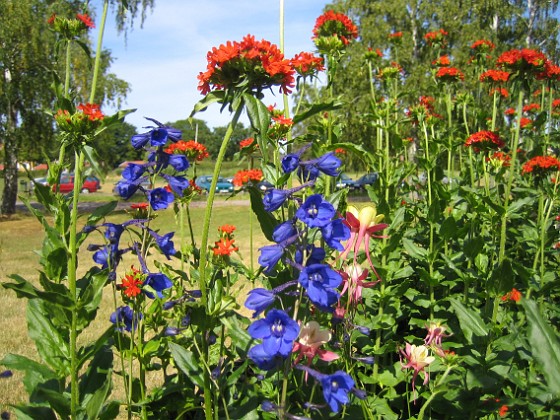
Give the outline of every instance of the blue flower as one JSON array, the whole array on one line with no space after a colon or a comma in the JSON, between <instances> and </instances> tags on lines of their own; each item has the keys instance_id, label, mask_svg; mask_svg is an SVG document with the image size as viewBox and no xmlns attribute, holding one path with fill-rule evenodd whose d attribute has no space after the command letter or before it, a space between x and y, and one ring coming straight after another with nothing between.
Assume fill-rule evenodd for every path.
<instances>
[{"instance_id":1,"label":"blue flower","mask_svg":"<svg viewBox=\"0 0 560 420\"><path fill-rule=\"evenodd\" d=\"M270 356L265 352L263 344L259 344L249 349L247 355L260 369L265 370L270 370L276 367L277 365L282 359L276 356Z\"/></svg>"},{"instance_id":2,"label":"blue flower","mask_svg":"<svg viewBox=\"0 0 560 420\"><path fill-rule=\"evenodd\" d=\"M148 192L148 198L151 206L155 211L165 209L174 201L174 197L173 193L169 192L164 188L156 188Z\"/></svg>"},{"instance_id":3,"label":"blue flower","mask_svg":"<svg viewBox=\"0 0 560 420\"><path fill-rule=\"evenodd\" d=\"M303 268L298 279L299 282L306 291L309 298L315 305L324 310L330 310L332 305L338 301L339 297L339 293L335 289L342 283L342 276L337 272L325 264L312 264Z\"/></svg>"},{"instance_id":4,"label":"blue flower","mask_svg":"<svg viewBox=\"0 0 560 420\"><path fill-rule=\"evenodd\" d=\"M168 159L169 165L173 167L176 171L184 171L188 169L189 167L189 163L186 157L186 156L179 154L171 154Z\"/></svg>"},{"instance_id":5,"label":"blue flower","mask_svg":"<svg viewBox=\"0 0 560 420\"><path fill-rule=\"evenodd\" d=\"M315 194L308 197L306 200L296 212L295 216L309 227L323 227L330 223L336 212L332 204L324 200L321 194Z\"/></svg>"},{"instance_id":6,"label":"blue flower","mask_svg":"<svg viewBox=\"0 0 560 420\"><path fill-rule=\"evenodd\" d=\"M253 318L256 318L259 314L265 310L273 303L276 298L274 292L267 289L261 288L257 288L250 291L244 305L247 308L255 311L253 314Z\"/></svg>"},{"instance_id":7,"label":"blue flower","mask_svg":"<svg viewBox=\"0 0 560 420\"><path fill-rule=\"evenodd\" d=\"M146 146L149 141L150 145L156 147L165 145L169 139L170 141L176 142L181 139L182 133L180 130L165 126L159 122L151 118L145 118L155 123L157 126L148 132L132 136L131 140L132 146L136 149Z\"/></svg>"},{"instance_id":8,"label":"blue flower","mask_svg":"<svg viewBox=\"0 0 560 420\"><path fill-rule=\"evenodd\" d=\"M122 177L129 181L134 181L141 177L143 175L146 170L146 165L131 163L129 163L122 172Z\"/></svg>"},{"instance_id":9,"label":"blue flower","mask_svg":"<svg viewBox=\"0 0 560 420\"><path fill-rule=\"evenodd\" d=\"M248 332L254 339L262 339L263 350L267 355L272 356L279 355L283 357L287 357L291 353L294 341L299 334L299 325L285 312L281 310L273 309L266 314L264 319L257 320L248 327Z\"/></svg>"},{"instance_id":10,"label":"blue flower","mask_svg":"<svg viewBox=\"0 0 560 420\"><path fill-rule=\"evenodd\" d=\"M128 332L135 330L139 322L143 318L141 313L134 314L133 310L128 306L120 306L111 314L110 319L111 322L116 325L116 330L121 332L126 330Z\"/></svg>"},{"instance_id":11,"label":"blue flower","mask_svg":"<svg viewBox=\"0 0 560 420\"><path fill-rule=\"evenodd\" d=\"M143 285L144 289L143 290L146 296L151 299L154 299L154 294L151 292L155 292L159 299L164 297L162 291L171 287L172 287L172 283L170 279L165 275L161 273L149 273ZM148 285L149 289L144 288Z\"/></svg>"},{"instance_id":12,"label":"blue flower","mask_svg":"<svg viewBox=\"0 0 560 420\"><path fill-rule=\"evenodd\" d=\"M315 165L311 164L301 164L299 168L298 169L298 175L302 181L309 181L316 180L319 175L319 170Z\"/></svg>"},{"instance_id":13,"label":"blue flower","mask_svg":"<svg viewBox=\"0 0 560 420\"><path fill-rule=\"evenodd\" d=\"M319 170L325 174L330 176L335 177L339 175L339 169L342 163L340 159L335 156L333 152L330 152L314 160L314 164Z\"/></svg>"},{"instance_id":14,"label":"blue flower","mask_svg":"<svg viewBox=\"0 0 560 420\"><path fill-rule=\"evenodd\" d=\"M258 263L264 268L264 272L268 274L277 264L282 257L284 253L284 247L280 245L276 244L274 245L270 245L259 248L261 254L258 259Z\"/></svg>"},{"instance_id":15,"label":"blue flower","mask_svg":"<svg viewBox=\"0 0 560 420\"><path fill-rule=\"evenodd\" d=\"M295 260L297 264L304 265L319 264L322 263L326 256L326 251L322 248L311 245L307 245L306 247L302 248L300 247L296 249L295 256ZM306 255L307 259L304 264L304 255Z\"/></svg>"},{"instance_id":16,"label":"blue flower","mask_svg":"<svg viewBox=\"0 0 560 420\"><path fill-rule=\"evenodd\" d=\"M150 233L155 240L157 245L163 254L170 260L170 255L175 255L176 251L174 248L174 244L171 239L174 235L175 232L171 232L161 236L157 233L155 231L149 230Z\"/></svg>"},{"instance_id":17,"label":"blue flower","mask_svg":"<svg viewBox=\"0 0 560 420\"><path fill-rule=\"evenodd\" d=\"M183 196L183 191L188 188L189 188L190 185L189 180L183 177L179 176L173 176L165 175L164 178L168 181L170 189L174 192L179 196Z\"/></svg>"},{"instance_id":18,"label":"blue flower","mask_svg":"<svg viewBox=\"0 0 560 420\"><path fill-rule=\"evenodd\" d=\"M132 197L137 191L140 187L140 184L143 180L143 178L139 178L133 181L122 180L117 183L116 188L118 195L122 198L126 200Z\"/></svg>"},{"instance_id":19,"label":"blue flower","mask_svg":"<svg viewBox=\"0 0 560 420\"><path fill-rule=\"evenodd\" d=\"M275 226L272 234L272 238L275 242L279 243L284 241L291 237L297 236L297 229L295 228L293 220L290 220L279 224Z\"/></svg>"},{"instance_id":20,"label":"blue flower","mask_svg":"<svg viewBox=\"0 0 560 420\"><path fill-rule=\"evenodd\" d=\"M282 158L281 165L283 170L285 174L295 171L298 167L300 163L300 153L293 153L287 155Z\"/></svg>"},{"instance_id":21,"label":"blue flower","mask_svg":"<svg viewBox=\"0 0 560 420\"><path fill-rule=\"evenodd\" d=\"M163 169L168 168L166 167L171 166L177 171L184 171L188 169L190 165L185 155L177 154L171 154L167 153L160 149L149 154L148 158L148 162L155 163L156 171L159 172Z\"/></svg>"},{"instance_id":22,"label":"blue flower","mask_svg":"<svg viewBox=\"0 0 560 420\"><path fill-rule=\"evenodd\" d=\"M290 194L290 190L269 189L263 198L263 202L265 211L270 212L274 211L280 208L284 203Z\"/></svg>"},{"instance_id":23,"label":"blue flower","mask_svg":"<svg viewBox=\"0 0 560 420\"><path fill-rule=\"evenodd\" d=\"M322 386L324 399L329 405L332 411L338 413L341 405L347 404L349 401L348 393L353 391L354 385L354 381L350 375L342 371L338 371L330 375L324 375L320 381Z\"/></svg>"},{"instance_id":24,"label":"blue flower","mask_svg":"<svg viewBox=\"0 0 560 420\"><path fill-rule=\"evenodd\" d=\"M329 223L321 228L323 238L329 247L340 251L344 251L344 247L340 242L350 239L350 229L343 221L344 219L339 218L333 220Z\"/></svg>"}]
</instances>

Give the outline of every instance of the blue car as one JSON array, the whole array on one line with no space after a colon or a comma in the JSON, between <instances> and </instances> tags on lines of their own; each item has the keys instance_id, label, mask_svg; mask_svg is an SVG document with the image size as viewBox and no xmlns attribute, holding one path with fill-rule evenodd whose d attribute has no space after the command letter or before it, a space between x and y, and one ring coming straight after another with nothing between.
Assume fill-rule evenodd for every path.
<instances>
[{"instance_id":1,"label":"blue car","mask_svg":"<svg viewBox=\"0 0 560 420\"><path fill-rule=\"evenodd\" d=\"M378 173L370 173L364 175L354 182L354 188L358 190L365 190L366 186L375 184L378 180L379 176Z\"/></svg>"},{"instance_id":2,"label":"blue car","mask_svg":"<svg viewBox=\"0 0 560 420\"><path fill-rule=\"evenodd\" d=\"M232 183L221 177L219 177L217 181L216 188L216 192L221 193L231 193L234 191L234 187ZM197 177L195 183L199 187L209 193L210 189L212 180L212 176L207 175Z\"/></svg>"}]
</instances>

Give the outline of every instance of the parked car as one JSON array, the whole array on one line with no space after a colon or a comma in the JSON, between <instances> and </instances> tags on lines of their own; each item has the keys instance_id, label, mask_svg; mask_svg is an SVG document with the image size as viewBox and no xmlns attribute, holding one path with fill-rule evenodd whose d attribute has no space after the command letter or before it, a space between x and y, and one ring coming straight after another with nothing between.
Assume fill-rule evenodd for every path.
<instances>
[{"instance_id":1,"label":"parked car","mask_svg":"<svg viewBox=\"0 0 560 420\"><path fill-rule=\"evenodd\" d=\"M53 185L52 188L53 190L58 191L62 193L68 193L74 190L74 175L68 174L63 174L60 179L60 185ZM86 177L81 188L81 193L89 193L96 192L100 184L98 179L94 177Z\"/></svg>"},{"instance_id":2,"label":"parked car","mask_svg":"<svg viewBox=\"0 0 560 420\"><path fill-rule=\"evenodd\" d=\"M370 173L364 175L354 182L354 187L355 189L364 190L366 186L375 184L377 181L379 177L378 173Z\"/></svg>"},{"instance_id":3,"label":"parked car","mask_svg":"<svg viewBox=\"0 0 560 420\"><path fill-rule=\"evenodd\" d=\"M219 192L228 193L234 191L234 187L232 183L228 181L221 177L219 177L217 181L216 188L216 192L221 193ZM212 180L212 176L207 175L205 176L201 176L197 177L196 182L195 180L197 186L206 191L209 192L210 190Z\"/></svg>"},{"instance_id":4,"label":"parked car","mask_svg":"<svg viewBox=\"0 0 560 420\"><path fill-rule=\"evenodd\" d=\"M347 175L342 173L336 183L336 188L339 189L348 188L351 190L355 188L355 181Z\"/></svg>"}]
</instances>

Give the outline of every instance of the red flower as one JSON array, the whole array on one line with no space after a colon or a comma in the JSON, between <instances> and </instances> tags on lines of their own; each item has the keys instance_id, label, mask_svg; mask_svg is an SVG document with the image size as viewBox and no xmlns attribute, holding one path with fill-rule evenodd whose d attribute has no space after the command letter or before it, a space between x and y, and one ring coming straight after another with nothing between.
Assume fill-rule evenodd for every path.
<instances>
[{"instance_id":1,"label":"red flower","mask_svg":"<svg viewBox=\"0 0 560 420\"><path fill-rule=\"evenodd\" d=\"M322 71L325 69L324 65L324 61L322 57L317 57L312 53L306 52L302 52L296 55L290 62L292 66L299 75L304 77L313 75L320 71Z\"/></svg>"},{"instance_id":2,"label":"red flower","mask_svg":"<svg viewBox=\"0 0 560 420\"><path fill-rule=\"evenodd\" d=\"M437 72L435 76L441 80L444 81L460 81L464 80L464 74L458 69L454 67L440 67Z\"/></svg>"},{"instance_id":3,"label":"red flower","mask_svg":"<svg viewBox=\"0 0 560 420\"><path fill-rule=\"evenodd\" d=\"M542 52L530 49L515 49L504 52L497 60L496 63L500 66L515 72L531 74L538 74L544 71L548 62L547 57Z\"/></svg>"},{"instance_id":4,"label":"red flower","mask_svg":"<svg viewBox=\"0 0 560 420\"><path fill-rule=\"evenodd\" d=\"M522 294L517 289L513 288L512 290L501 297L501 300L505 302L509 300L510 301L518 302L521 300Z\"/></svg>"},{"instance_id":5,"label":"red flower","mask_svg":"<svg viewBox=\"0 0 560 420\"><path fill-rule=\"evenodd\" d=\"M47 22L49 25L53 25L57 16L54 12L49 18L47 21Z\"/></svg>"},{"instance_id":6,"label":"red flower","mask_svg":"<svg viewBox=\"0 0 560 420\"><path fill-rule=\"evenodd\" d=\"M193 160L201 161L209 156L209 154L206 147L202 144L193 140L185 141L181 140L177 142L169 145L164 151L169 154L182 154L186 155L188 159Z\"/></svg>"},{"instance_id":7,"label":"red flower","mask_svg":"<svg viewBox=\"0 0 560 420\"><path fill-rule=\"evenodd\" d=\"M560 171L560 161L556 158L552 156L537 156L532 158L528 161L522 166L522 174L531 174L535 176L542 176L547 174L550 172Z\"/></svg>"},{"instance_id":8,"label":"red flower","mask_svg":"<svg viewBox=\"0 0 560 420\"><path fill-rule=\"evenodd\" d=\"M524 106L523 105L522 111L528 113L538 112L540 109L541 108L539 104L535 103L531 103Z\"/></svg>"},{"instance_id":9,"label":"red flower","mask_svg":"<svg viewBox=\"0 0 560 420\"><path fill-rule=\"evenodd\" d=\"M259 169L249 169L247 170L240 170L235 174L232 182L235 187L240 187L249 183L250 182L256 183L260 182L263 178L263 172Z\"/></svg>"},{"instance_id":10,"label":"red flower","mask_svg":"<svg viewBox=\"0 0 560 420\"><path fill-rule=\"evenodd\" d=\"M509 78L510 74L509 72L501 70L491 69L481 74L480 79L481 82L489 81L494 82L507 82Z\"/></svg>"},{"instance_id":11,"label":"red flower","mask_svg":"<svg viewBox=\"0 0 560 420\"><path fill-rule=\"evenodd\" d=\"M531 118L522 117L520 120L520 127L523 129L527 128L528 129L532 128L533 120L529 119Z\"/></svg>"},{"instance_id":12,"label":"red flower","mask_svg":"<svg viewBox=\"0 0 560 420\"><path fill-rule=\"evenodd\" d=\"M352 40L358 38L358 31L357 27L348 16L341 13L337 13L332 10L329 10L317 18L313 31L313 35L312 39L316 39L322 37L336 37L340 39L344 45L348 45Z\"/></svg>"},{"instance_id":13,"label":"red flower","mask_svg":"<svg viewBox=\"0 0 560 420\"><path fill-rule=\"evenodd\" d=\"M146 202L142 202L140 203L132 203L130 207L135 210L144 210L148 209L149 205L150 204Z\"/></svg>"},{"instance_id":14,"label":"red flower","mask_svg":"<svg viewBox=\"0 0 560 420\"><path fill-rule=\"evenodd\" d=\"M426 33L424 36L425 39L429 45L438 44L443 43L444 37L448 35L448 34L449 33L442 29L439 29L439 30L431 32Z\"/></svg>"},{"instance_id":15,"label":"red flower","mask_svg":"<svg viewBox=\"0 0 560 420\"><path fill-rule=\"evenodd\" d=\"M79 20L88 28L92 29L95 28L95 25L91 18L86 14L77 14L76 17Z\"/></svg>"},{"instance_id":16,"label":"red flower","mask_svg":"<svg viewBox=\"0 0 560 420\"><path fill-rule=\"evenodd\" d=\"M398 39L402 38L403 34L404 33L400 31L398 32L394 32L389 34L388 37L390 39Z\"/></svg>"},{"instance_id":17,"label":"red flower","mask_svg":"<svg viewBox=\"0 0 560 420\"><path fill-rule=\"evenodd\" d=\"M507 405L502 405L500 408L499 413L498 413L500 417L505 417L507 414L508 409Z\"/></svg>"},{"instance_id":18,"label":"red flower","mask_svg":"<svg viewBox=\"0 0 560 420\"><path fill-rule=\"evenodd\" d=\"M516 112L515 108L509 108L505 110L504 113L507 116L512 116L516 114Z\"/></svg>"},{"instance_id":19,"label":"red flower","mask_svg":"<svg viewBox=\"0 0 560 420\"><path fill-rule=\"evenodd\" d=\"M130 298L135 297L141 293L141 288L143 281L143 275L140 270L131 267L131 271L125 275L120 286L126 296Z\"/></svg>"},{"instance_id":20,"label":"red flower","mask_svg":"<svg viewBox=\"0 0 560 420\"><path fill-rule=\"evenodd\" d=\"M487 52L492 50L495 48L495 44L488 40L477 40L472 44L470 48L473 50L476 50L482 52Z\"/></svg>"},{"instance_id":21,"label":"red flower","mask_svg":"<svg viewBox=\"0 0 560 420\"><path fill-rule=\"evenodd\" d=\"M236 229L237 228L233 225L231 225L225 224L227 225L223 225L218 228L218 231L226 235L227 236L231 236Z\"/></svg>"},{"instance_id":22,"label":"red flower","mask_svg":"<svg viewBox=\"0 0 560 420\"><path fill-rule=\"evenodd\" d=\"M86 103L88 104L79 104L77 108L83 112L83 114L87 116L90 121L99 121L103 120L104 116L105 115L101 112L100 107L98 104Z\"/></svg>"},{"instance_id":23,"label":"red flower","mask_svg":"<svg viewBox=\"0 0 560 420\"><path fill-rule=\"evenodd\" d=\"M511 160L511 156L504 153L504 152L500 151L496 151L490 156L486 158L486 161L491 163L493 166L498 167L509 167L510 165Z\"/></svg>"},{"instance_id":24,"label":"red flower","mask_svg":"<svg viewBox=\"0 0 560 420\"><path fill-rule=\"evenodd\" d=\"M490 90L490 95L492 95L495 93L496 93L502 97L505 98L509 97L509 93L507 89L503 88L494 88Z\"/></svg>"},{"instance_id":25,"label":"red flower","mask_svg":"<svg viewBox=\"0 0 560 420\"><path fill-rule=\"evenodd\" d=\"M199 84L198 88L202 94L208 94L212 89L223 90L235 89L240 85L252 92L258 93L273 86L280 86L280 92L288 94L294 85L294 70L277 46L265 40L258 41L251 35L246 35L241 42L228 42L208 52L207 57L208 64L206 72L198 74Z\"/></svg>"},{"instance_id":26,"label":"red flower","mask_svg":"<svg viewBox=\"0 0 560 420\"><path fill-rule=\"evenodd\" d=\"M436 66L445 67L449 66L450 64L450 60L448 55L443 55L436 59L437 60L432 61L432 65Z\"/></svg>"},{"instance_id":27,"label":"red flower","mask_svg":"<svg viewBox=\"0 0 560 420\"><path fill-rule=\"evenodd\" d=\"M215 242L215 246L212 250L215 256L229 256L234 252L238 251L238 247L234 247L234 239L222 238L220 240Z\"/></svg>"},{"instance_id":28,"label":"red flower","mask_svg":"<svg viewBox=\"0 0 560 420\"><path fill-rule=\"evenodd\" d=\"M481 150L497 149L505 146L505 142L501 139L497 133L487 130L484 130L477 132L468 137L464 146L473 147L475 152L479 152Z\"/></svg>"}]
</instances>

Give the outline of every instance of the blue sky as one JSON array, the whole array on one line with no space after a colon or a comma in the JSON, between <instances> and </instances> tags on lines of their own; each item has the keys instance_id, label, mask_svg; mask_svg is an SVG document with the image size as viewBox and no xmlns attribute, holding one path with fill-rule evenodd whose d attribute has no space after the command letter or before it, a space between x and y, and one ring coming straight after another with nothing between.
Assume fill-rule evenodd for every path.
<instances>
[{"instance_id":1,"label":"blue sky","mask_svg":"<svg viewBox=\"0 0 560 420\"><path fill-rule=\"evenodd\" d=\"M188 117L195 103L202 98L197 88L197 75L206 68L206 54L211 48L232 40L241 40L246 34L252 34L258 39L266 39L274 43L279 44L279 22L280 0L156 0L153 12L148 11L144 26L140 28L140 18L125 41L124 35L116 32L113 16L108 19L103 46L110 51L115 59L110 71L130 83L131 91L122 109L137 108L135 113L128 116L125 120L142 131L142 127L151 124L142 117L151 117L163 122L174 121ZM289 58L302 51L315 51L311 38L315 21L329 2L325 0L284 0L285 24L285 55ZM201 113L195 117L205 120L210 127L226 125L230 119L229 112L220 113L218 104ZM266 104L282 104L281 95L265 98Z\"/></svg>"}]
</instances>

